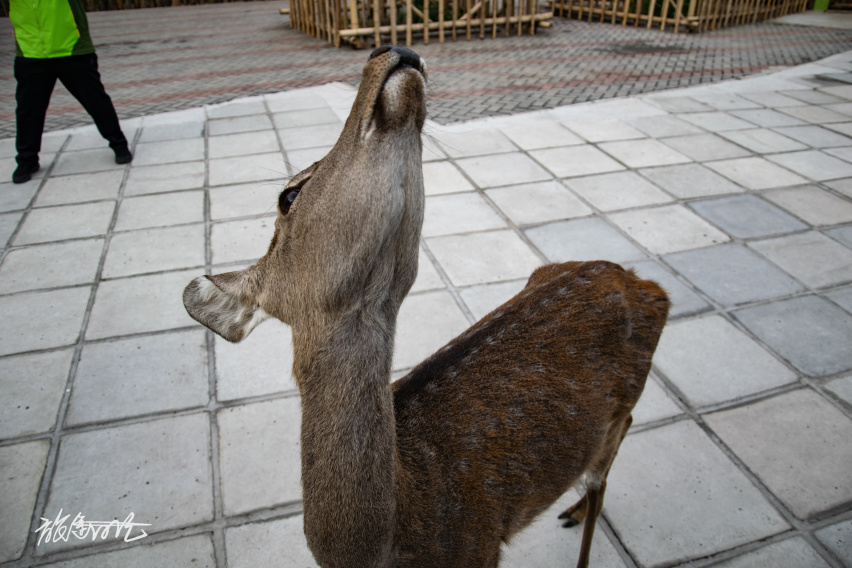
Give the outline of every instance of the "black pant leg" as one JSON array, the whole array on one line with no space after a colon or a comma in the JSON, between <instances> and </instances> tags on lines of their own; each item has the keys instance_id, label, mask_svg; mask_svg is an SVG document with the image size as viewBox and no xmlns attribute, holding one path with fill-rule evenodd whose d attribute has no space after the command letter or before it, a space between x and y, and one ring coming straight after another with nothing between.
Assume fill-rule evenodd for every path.
<instances>
[{"instance_id":1,"label":"black pant leg","mask_svg":"<svg viewBox=\"0 0 852 568\"><path fill-rule=\"evenodd\" d=\"M46 113L57 76L50 60L16 57L14 63L14 75L17 81L16 96L16 136L17 164L26 166L37 163L39 154Z\"/></svg>"},{"instance_id":2,"label":"black pant leg","mask_svg":"<svg viewBox=\"0 0 852 568\"><path fill-rule=\"evenodd\" d=\"M121 129L117 115L111 100L101 81L95 53L81 56L74 56L55 60L60 64L57 73L59 79L68 90L81 104L92 117L100 133L109 143L110 147L114 149L126 147L128 143Z\"/></svg>"}]
</instances>

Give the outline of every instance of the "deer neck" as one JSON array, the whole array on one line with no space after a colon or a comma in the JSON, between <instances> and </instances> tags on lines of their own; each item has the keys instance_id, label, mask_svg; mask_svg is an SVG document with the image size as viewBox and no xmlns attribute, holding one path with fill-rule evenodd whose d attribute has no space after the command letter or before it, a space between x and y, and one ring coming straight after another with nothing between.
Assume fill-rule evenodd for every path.
<instances>
[{"instance_id":1,"label":"deer neck","mask_svg":"<svg viewBox=\"0 0 852 568\"><path fill-rule=\"evenodd\" d=\"M294 326L295 374L302 396L302 426L301 441L303 494L306 537L321 566L384 566L389 562L396 507L396 434L390 377L396 309L368 311L361 309L300 329Z\"/></svg>"}]
</instances>

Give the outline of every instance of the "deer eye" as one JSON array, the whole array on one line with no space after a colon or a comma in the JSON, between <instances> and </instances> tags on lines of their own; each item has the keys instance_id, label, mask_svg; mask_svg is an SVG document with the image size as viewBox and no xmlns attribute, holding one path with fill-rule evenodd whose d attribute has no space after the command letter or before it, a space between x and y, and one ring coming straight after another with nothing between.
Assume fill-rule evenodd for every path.
<instances>
[{"instance_id":1,"label":"deer eye","mask_svg":"<svg viewBox=\"0 0 852 568\"><path fill-rule=\"evenodd\" d=\"M291 206L295 200L299 193L299 188L291 188L289 189L283 190L279 196L279 208L282 214L287 214Z\"/></svg>"}]
</instances>

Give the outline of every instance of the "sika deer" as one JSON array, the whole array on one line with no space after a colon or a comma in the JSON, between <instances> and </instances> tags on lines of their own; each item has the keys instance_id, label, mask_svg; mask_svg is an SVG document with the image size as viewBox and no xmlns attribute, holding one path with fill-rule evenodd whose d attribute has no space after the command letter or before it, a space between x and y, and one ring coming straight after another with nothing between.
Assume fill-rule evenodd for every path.
<instances>
[{"instance_id":1,"label":"sika deer","mask_svg":"<svg viewBox=\"0 0 852 568\"><path fill-rule=\"evenodd\" d=\"M397 312L415 278L424 205L420 136L425 117L425 63L410 49L382 46L371 54L352 110L339 141L326 157L293 178L281 193L274 235L267 254L249 269L193 279L184 292L184 303L191 316L228 340L238 342L269 315L292 325L295 377L302 396L302 474L305 534L317 562L324 567L387 567L392 566L497 567L501 546L583 477L587 490L585 497L565 513L572 524L586 518L579 565L586 567L596 518L601 509L607 473L631 421L631 411L640 396L668 310L668 298L660 288L607 261L545 265L534 272L524 290L393 384L389 383Z\"/></svg>"}]
</instances>

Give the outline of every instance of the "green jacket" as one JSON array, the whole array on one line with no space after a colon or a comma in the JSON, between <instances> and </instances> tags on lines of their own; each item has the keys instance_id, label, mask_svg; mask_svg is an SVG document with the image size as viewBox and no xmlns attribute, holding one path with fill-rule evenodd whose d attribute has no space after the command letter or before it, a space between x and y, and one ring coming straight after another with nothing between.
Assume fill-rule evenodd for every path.
<instances>
[{"instance_id":1,"label":"green jacket","mask_svg":"<svg viewBox=\"0 0 852 568\"><path fill-rule=\"evenodd\" d=\"M11 0L9 16L14 29L17 55L25 58L45 59L94 53L94 46L90 37L83 0Z\"/></svg>"}]
</instances>

